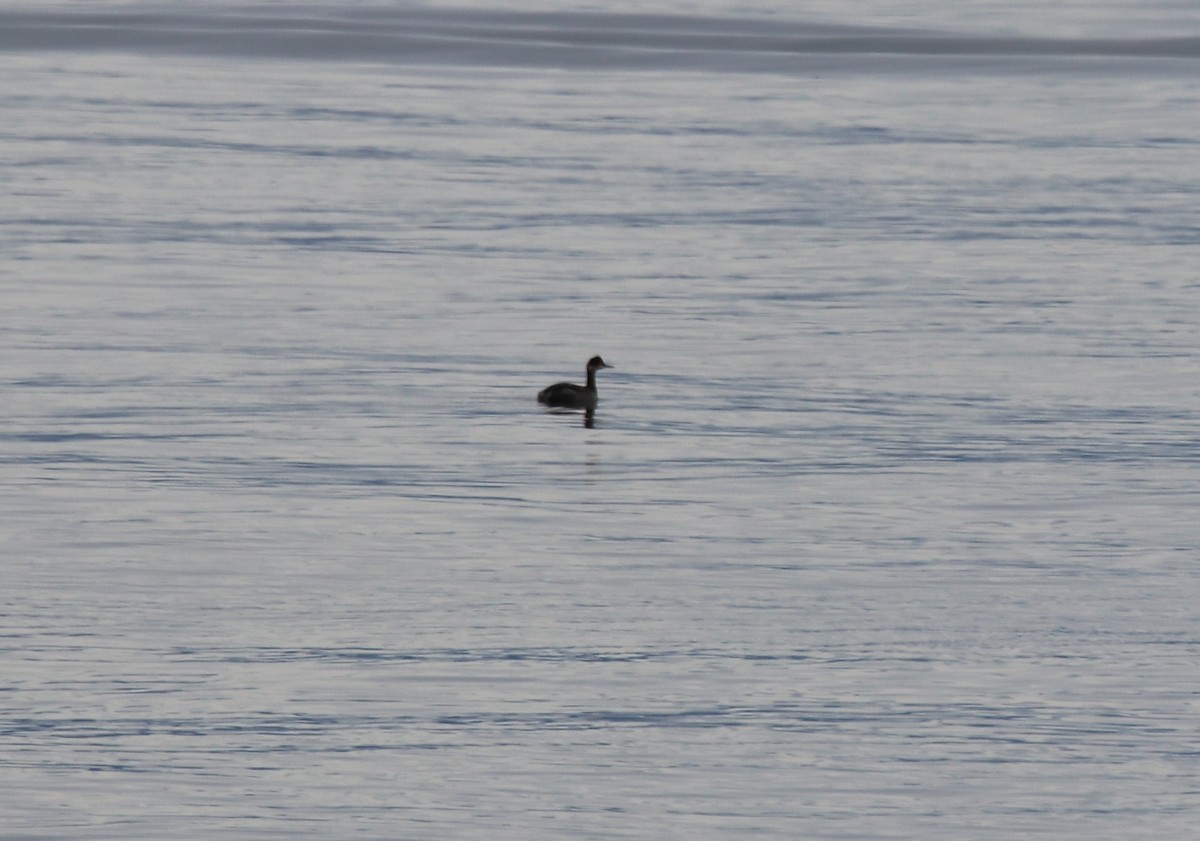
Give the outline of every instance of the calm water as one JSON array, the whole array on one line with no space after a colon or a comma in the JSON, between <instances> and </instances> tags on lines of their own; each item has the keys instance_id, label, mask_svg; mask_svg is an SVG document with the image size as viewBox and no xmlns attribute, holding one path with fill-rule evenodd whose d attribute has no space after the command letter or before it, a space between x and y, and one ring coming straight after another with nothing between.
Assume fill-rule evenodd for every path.
<instances>
[{"instance_id":1,"label":"calm water","mask_svg":"<svg viewBox=\"0 0 1200 841\"><path fill-rule=\"evenodd\" d=\"M1200 787L1200 524L1200 105L1196 13L1167 3L1047 10L1010 4L886 4L814 6L811 19L711 4L640 18L618 2L579 16L532 4L523 13L378 6L185 6L0 6L0 290L0 536L0 837L14 839L300 838L442 839L1193 838ZM591 354L607 358L595 427L535 405L538 388L581 376Z\"/></svg>"}]
</instances>

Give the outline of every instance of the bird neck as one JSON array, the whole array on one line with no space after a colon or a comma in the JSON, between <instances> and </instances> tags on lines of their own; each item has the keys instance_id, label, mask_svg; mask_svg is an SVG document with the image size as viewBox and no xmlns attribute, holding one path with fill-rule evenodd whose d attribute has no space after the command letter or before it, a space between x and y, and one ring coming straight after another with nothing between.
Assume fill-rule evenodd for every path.
<instances>
[{"instance_id":1,"label":"bird neck","mask_svg":"<svg viewBox=\"0 0 1200 841\"><path fill-rule=\"evenodd\" d=\"M588 389L595 389L595 385L596 369L590 366L586 369L587 377L586 384Z\"/></svg>"}]
</instances>

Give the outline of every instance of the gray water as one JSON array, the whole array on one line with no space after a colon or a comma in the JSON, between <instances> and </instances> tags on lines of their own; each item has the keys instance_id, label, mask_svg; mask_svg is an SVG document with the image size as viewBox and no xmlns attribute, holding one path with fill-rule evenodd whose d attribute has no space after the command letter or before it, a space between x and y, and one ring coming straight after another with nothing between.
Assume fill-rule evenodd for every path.
<instances>
[{"instance_id":1,"label":"gray water","mask_svg":"<svg viewBox=\"0 0 1200 841\"><path fill-rule=\"evenodd\" d=\"M1198 563L1200 556L1200 104L1196 21L1172 4L1107 4L1095 19L1002 4L937 23L938 5L874 5L795 12L702 6L645 18L615 4L586 13L365 6L190 7L164 2L0 8L0 379L6 411L0 446L0 838L17 839L1193 838L1200 789ZM595 424L536 405L540 387L581 376L593 353L606 357Z\"/></svg>"}]
</instances>

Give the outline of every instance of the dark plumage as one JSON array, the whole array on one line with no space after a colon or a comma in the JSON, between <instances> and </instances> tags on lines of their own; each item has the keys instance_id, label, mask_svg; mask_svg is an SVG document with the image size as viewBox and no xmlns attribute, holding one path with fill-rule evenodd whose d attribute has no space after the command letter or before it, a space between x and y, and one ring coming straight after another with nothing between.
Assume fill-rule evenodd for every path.
<instances>
[{"instance_id":1,"label":"dark plumage","mask_svg":"<svg viewBox=\"0 0 1200 841\"><path fill-rule=\"evenodd\" d=\"M614 367L605 363L600 356L595 356L588 361L586 368L587 383L583 386L565 382L554 384L542 390L538 395L538 402L550 407L574 409L594 410L598 401L595 379L596 370Z\"/></svg>"}]
</instances>

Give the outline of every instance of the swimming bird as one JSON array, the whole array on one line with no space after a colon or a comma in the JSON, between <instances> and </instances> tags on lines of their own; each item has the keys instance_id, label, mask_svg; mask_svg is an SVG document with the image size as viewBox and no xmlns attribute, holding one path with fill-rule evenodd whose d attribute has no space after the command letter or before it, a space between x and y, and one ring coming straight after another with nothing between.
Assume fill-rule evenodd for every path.
<instances>
[{"instance_id":1,"label":"swimming bird","mask_svg":"<svg viewBox=\"0 0 1200 841\"><path fill-rule=\"evenodd\" d=\"M597 370L614 367L604 362L600 356L593 356L586 365L587 382L585 386L564 382L551 385L538 393L538 402L550 407L586 410L590 412L594 410L598 401L595 377Z\"/></svg>"}]
</instances>

